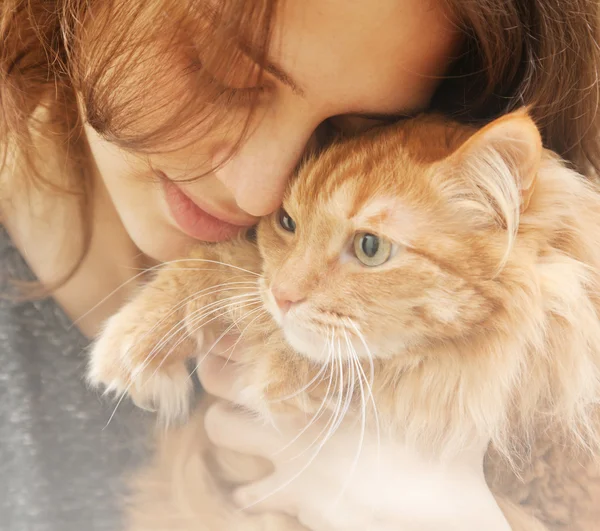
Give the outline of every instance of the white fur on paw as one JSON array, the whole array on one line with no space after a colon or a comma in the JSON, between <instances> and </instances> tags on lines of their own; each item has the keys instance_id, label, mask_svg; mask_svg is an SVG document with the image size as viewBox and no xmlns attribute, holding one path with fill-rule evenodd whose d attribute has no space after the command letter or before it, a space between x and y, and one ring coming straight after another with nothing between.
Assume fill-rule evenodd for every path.
<instances>
[{"instance_id":1,"label":"white fur on paw","mask_svg":"<svg viewBox=\"0 0 600 531\"><path fill-rule=\"evenodd\" d=\"M148 376L143 374L133 375L134 380L140 379L139 383L135 383L134 390L130 393L133 401L139 407L153 411L157 411L161 421L167 424L172 420L183 419L188 417L190 399L193 389L192 380L184 364L179 364L163 370L157 370Z\"/></svg>"},{"instance_id":2,"label":"white fur on paw","mask_svg":"<svg viewBox=\"0 0 600 531\"><path fill-rule=\"evenodd\" d=\"M133 360L145 359L151 352L133 356L134 350L138 344L136 339L141 332L124 323L126 319L118 313L110 319L100 337L92 347L87 375L88 382L94 387L104 388L104 395L114 395L117 399L127 394L139 408L159 413L160 420L165 423L186 418L189 412L189 405L193 390L193 383L184 363L169 364L156 368L156 364L138 363Z\"/></svg>"}]
</instances>

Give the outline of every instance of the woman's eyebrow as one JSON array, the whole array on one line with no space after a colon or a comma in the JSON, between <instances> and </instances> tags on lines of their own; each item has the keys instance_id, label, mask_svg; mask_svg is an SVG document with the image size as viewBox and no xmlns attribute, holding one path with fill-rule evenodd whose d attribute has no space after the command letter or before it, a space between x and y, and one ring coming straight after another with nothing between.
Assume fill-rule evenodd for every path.
<instances>
[{"instance_id":1,"label":"woman's eyebrow","mask_svg":"<svg viewBox=\"0 0 600 531\"><path fill-rule=\"evenodd\" d=\"M305 96L305 90L279 65L272 61L266 61L264 64L264 70L268 72L283 84L291 88L294 93L303 97ZM240 48L247 57L258 65L262 62L257 57L257 55L248 44L244 43L241 39L238 40Z\"/></svg>"},{"instance_id":2,"label":"woman's eyebrow","mask_svg":"<svg viewBox=\"0 0 600 531\"><path fill-rule=\"evenodd\" d=\"M236 35L235 38L240 49L247 57L258 65L264 64L264 70L268 72L281 82L283 84L291 88L294 93L303 97L305 96L305 91L283 68L273 61L261 61L256 50L253 50L249 40L246 40L242 35ZM213 20L216 15L216 10L209 5L206 9L210 19Z\"/></svg>"},{"instance_id":3,"label":"woman's eyebrow","mask_svg":"<svg viewBox=\"0 0 600 531\"><path fill-rule=\"evenodd\" d=\"M291 76L284 71L281 67L276 64L272 62L268 62L265 66L264 69L272 75L282 83L286 85L291 88L294 93L300 96L305 97L305 91L293 80Z\"/></svg>"},{"instance_id":4,"label":"woman's eyebrow","mask_svg":"<svg viewBox=\"0 0 600 531\"><path fill-rule=\"evenodd\" d=\"M408 118L413 117L424 110L424 105L415 105L399 111L387 113L358 112L352 113L353 116L376 120L392 122L402 118ZM274 62L267 60L264 64L264 69L283 84L291 88L294 93L302 97L305 97L306 92L281 66ZM242 40L238 38L239 47L244 54L251 60L260 66L261 61L258 58L256 52L246 43Z\"/></svg>"}]
</instances>

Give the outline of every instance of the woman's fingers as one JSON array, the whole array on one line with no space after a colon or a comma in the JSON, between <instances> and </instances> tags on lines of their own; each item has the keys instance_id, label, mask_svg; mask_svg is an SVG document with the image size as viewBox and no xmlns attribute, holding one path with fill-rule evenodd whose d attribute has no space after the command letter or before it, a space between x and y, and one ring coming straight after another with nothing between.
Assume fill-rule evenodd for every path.
<instances>
[{"instance_id":1,"label":"woman's fingers","mask_svg":"<svg viewBox=\"0 0 600 531\"><path fill-rule=\"evenodd\" d=\"M239 508L243 510L256 513L269 512L281 512L293 517L297 516L296 508L293 499L289 492L289 486L283 481L277 481L275 476L270 476L262 480L236 489L233 494L234 501Z\"/></svg>"},{"instance_id":2,"label":"woman's fingers","mask_svg":"<svg viewBox=\"0 0 600 531\"><path fill-rule=\"evenodd\" d=\"M265 423L252 414L222 402L217 402L208 409L205 419L205 427L210 440L217 446L242 453L263 457L268 459L284 446L279 433L274 426Z\"/></svg>"},{"instance_id":3,"label":"woman's fingers","mask_svg":"<svg viewBox=\"0 0 600 531\"><path fill-rule=\"evenodd\" d=\"M217 342L212 342L206 346L206 349L210 349L210 354L218 356L231 361L242 361L245 349L245 343L240 335L236 334L227 334Z\"/></svg>"},{"instance_id":4,"label":"woman's fingers","mask_svg":"<svg viewBox=\"0 0 600 531\"><path fill-rule=\"evenodd\" d=\"M273 473L273 464L269 461L258 456L248 455L237 452L221 447L216 447L214 451L211 455L218 470L219 477L229 484L238 486L258 481Z\"/></svg>"},{"instance_id":5,"label":"woman's fingers","mask_svg":"<svg viewBox=\"0 0 600 531\"><path fill-rule=\"evenodd\" d=\"M240 370L243 369L237 364L222 357L210 355L206 355L199 358L197 370L198 377L203 388L209 393L219 398L235 403L239 403L241 394Z\"/></svg>"}]
</instances>

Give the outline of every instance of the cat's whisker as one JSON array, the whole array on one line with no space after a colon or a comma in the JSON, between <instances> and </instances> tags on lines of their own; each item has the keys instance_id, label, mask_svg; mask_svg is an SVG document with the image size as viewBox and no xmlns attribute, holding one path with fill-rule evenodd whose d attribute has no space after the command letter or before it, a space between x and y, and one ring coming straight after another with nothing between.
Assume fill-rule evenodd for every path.
<instances>
[{"instance_id":1,"label":"cat's whisker","mask_svg":"<svg viewBox=\"0 0 600 531\"><path fill-rule=\"evenodd\" d=\"M231 287L224 286L209 292L205 292L202 290L191 295L187 298L186 302L195 300L202 297L206 297L210 295L214 295L218 293L226 292L229 290L248 290L243 294L254 296L258 298L260 297L260 293L256 287L256 283L251 283L238 286L234 285ZM185 317L190 318L206 309L219 305L219 303L225 301L225 299L221 298L208 303L198 308Z\"/></svg>"},{"instance_id":2,"label":"cat's whisker","mask_svg":"<svg viewBox=\"0 0 600 531\"><path fill-rule=\"evenodd\" d=\"M333 365L336 377L334 394L332 398L335 400L334 404L334 408L327 423L323 429L317 436L315 441L316 443L324 432L327 431L319 443L318 452L320 450L330 437L334 429L338 414L342 406L344 382L343 367L341 357L339 350L339 339L334 335L332 346L333 346ZM337 394L337 400L335 397Z\"/></svg>"},{"instance_id":3,"label":"cat's whisker","mask_svg":"<svg viewBox=\"0 0 600 531\"><path fill-rule=\"evenodd\" d=\"M326 371L329 362L325 362L313 378L309 382L299 389L290 394L270 400L271 403L278 403L289 400L310 389L318 380L321 381L323 380L322 374Z\"/></svg>"},{"instance_id":4,"label":"cat's whisker","mask_svg":"<svg viewBox=\"0 0 600 531\"><path fill-rule=\"evenodd\" d=\"M216 260L196 258L185 258L183 259L178 259L170 261L163 262L160 266L171 265L184 262L195 262L206 263L228 267L260 278L260 274L254 272L250 270L224 262Z\"/></svg>"},{"instance_id":5,"label":"cat's whisker","mask_svg":"<svg viewBox=\"0 0 600 531\"><path fill-rule=\"evenodd\" d=\"M220 271L220 269L215 267L216 268L198 267L165 267L164 263L160 265L160 271L187 271L204 272L202 273L209 272ZM130 268L134 270L145 272L150 270L143 268ZM244 278L242 277L249 273L243 272L245 273L240 272L239 278ZM238 278L233 276L232 275L231 279Z\"/></svg>"},{"instance_id":6,"label":"cat's whisker","mask_svg":"<svg viewBox=\"0 0 600 531\"><path fill-rule=\"evenodd\" d=\"M210 287L195 293L187 297L177 305L164 317L157 322L152 328L142 335L141 340L149 335L169 317L183 306L189 300L199 296L200 294L211 295L230 289L245 289L246 286L233 288L229 285L239 283L225 283ZM143 371L147 365L155 356L162 346L170 341L174 335L180 331L182 327L178 326L181 322L178 322L163 336L148 354L138 370ZM135 380L133 377L132 380L128 385L116 405L115 409L109 418L106 427L110 422L122 400L131 387ZM256 285L253 281L250 285Z\"/></svg>"},{"instance_id":7,"label":"cat's whisker","mask_svg":"<svg viewBox=\"0 0 600 531\"><path fill-rule=\"evenodd\" d=\"M354 390L356 385L356 375L355 368L352 357L350 352L346 352L346 361L348 369L350 372L348 379L348 385L346 405L343 413L343 417L346 416L352 404L354 394ZM346 333L344 330L344 336Z\"/></svg>"},{"instance_id":8,"label":"cat's whisker","mask_svg":"<svg viewBox=\"0 0 600 531\"><path fill-rule=\"evenodd\" d=\"M160 267L160 264L147 269L143 270L129 279L123 282L97 303L77 318L73 322L69 327L70 329L77 325L80 321L86 317L109 299L120 290L127 286L127 285L148 273Z\"/></svg>"},{"instance_id":9,"label":"cat's whisker","mask_svg":"<svg viewBox=\"0 0 600 531\"><path fill-rule=\"evenodd\" d=\"M375 376L375 370L373 360L373 356L364 336L356 324L352 319L347 320L355 331L367 353L370 369L370 378L368 381L361 364L357 357L358 364L357 367L361 376L366 384L368 392L368 398L371 403L375 422L377 446L377 476L379 480L381 469L380 457L381 451L381 434L379 416L373 391L374 380Z\"/></svg>"},{"instance_id":10,"label":"cat's whisker","mask_svg":"<svg viewBox=\"0 0 600 531\"><path fill-rule=\"evenodd\" d=\"M232 308L238 310L243 310L249 303L262 305L262 301L260 297L256 296L253 296L246 299L239 300L224 307L213 308L209 311L195 317L187 322L187 325L192 335L195 331L230 312ZM244 315L234 320L233 324L226 330L230 331L232 328L236 327L240 319L247 317ZM219 311L222 312L216 315L208 321L204 322L203 319L208 315L214 314ZM222 335L216 342L220 341L224 335Z\"/></svg>"},{"instance_id":11,"label":"cat's whisker","mask_svg":"<svg viewBox=\"0 0 600 531\"><path fill-rule=\"evenodd\" d=\"M343 374L344 367L343 361L346 361L347 372L348 372L345 385L340 390L342 400L338 404L338 410L336 413L336 420L335 424L332 428L328 438L330 439L340 427L351 405L352 401L355 375L354 374L354 368L350 361L349 355L343 356L342 347L338 338L338 352L340 367Z\"/></svg>"},{"instance_id":12,"label":"cat's whisker","mask_svg":"<svg viewBox=\"0 0 600 531\"><path fill-rule=\"evenodd\" d=\"M339 392L340 396L336 405L335 416L335 420L324 441L324 443L331 438L341 423L344 415L348 407L348 393L344 394L345 388L350 383L346 381L344 386L344 367L340 340L338 337L337 342L337 354L339 366L340 380ZM346 402L343 401L345 397Z\"/></svg>"},{"instance_id":13,"label":"cat's whisker","mask_svg":"<svg viewBox=\"0 0 600 531\"><path fill-rule=\"evenodd\" d=\"M236 303L223 305L222 303L228 303L232 301L243 299L247 297L257 302L261 302L261 298L257 291L246 293L239 295L226 298L215 301L195 310L186 316L185 325L189 327L191 334L192 327L202 321L206 316L223 309L229 310L230 308L234 308Z\"/></svg>"},{"instance_id":14,"label":"cat's whisker","mask_svg":"<svg viewBox=\"0 0 600 531\"><path fill-rule=\"evenodd\" d=\"M246 325L242 331L242 335L254 321L260 316L268 313L263 306L263 301L260 295L254 295L252 298L240 301L226 307L223 312L206 322L202 322L202 315L199 319L195 318L188 324L191 328L191 333L205 325L232 311L232 308L238 311L243 310L249 306L260 305L260 307L252 310L234 319L233 316L229 315L232 321L231 325L227 327L226 331L221 334L213 343L210 347L211 351L213 347L234 328L239 328L239 323L242 319L246 319L249 315L253 315L257 310L262 310L256 318ZM241 334L238 339L231 349L235 348L241 338ZM199 326L195 327L197 322L201 322ZM211 313L218 311L213 309Z\"/></svg>"},{"instance_id":15,"label":"cat's whisker","mask_svg":"<svg viewBox=\"0 0 600 531\"><path fill-rule=\"evenodd\" d=\"M168 343L174 336L182 330L186 330L187 324L183 319L169 331L166 334L147 356L137 369L136 372L138 374L142 372L156 356L164 344ZM130 380L115 406L104 428L105 429L110 423L121 403L134 383L137 378L133 374ZM173 350L179 346L190 334L186 332L169 351L152 374L153 377ZM240 302L236 302L220 307L220 309L226 309L223 313L204 324L205 325L216 319L227 312L227 308ZM260 298L253 295L246 295L247 298L251 298L251 303L257 304L261 301ZM197 319L201 321L205 316L218 310L211 310L211 311ZM244 296L236 296L231 298L239 299ZM225 302L229 299L222 299L219 303Z\"/></svg>"},{"instance_id":16,"label":"cat's whisker","mask_svg":"<svg viewBox=\"0 0 600 531\"><path fill-rule=\"evenodd\" d=\"M329 362L328 358L327 361L322 364L321 368L313 378L305 385L293 393L273 399L269 401L273 403L277 403L289 400L310 389L319 379L325 371ZM324 357L323 355L328 345L328 339L324 345L319 357Z\"/></svg>"},{"instance_id":17,"label":"cat's whisker","mask_svg":"<svg viewBox=\"0 0 600 531\"><path fill-rule=\"evenodd\" d=\"M124 399L131 387L135 382L135 377L132 378L123 392L117 403L106 424L105 428L109 425L123 399ZM152 375L153 377L167 359L171 352L181 344L181 342L185 340L186 336L181 337L177 343L171 348L167 354L161 361L155 370L153 371ZM138 374L145 369L145 368L152 360L147 357L141 368L138 369ZM152 359L157 355L158 349L157 352L152 355ZM219 315L212 320L214 320L222 315ZM259 301L254 303L261 302Z\"/></svg>"},{"instance_id":18,"label":"cat's whisker","mask_svg":"<svg viewBox=\"0 0 600 531\"><path fill-rule=\"evenodd\" d=\"M333 370L330 370L330 376L328 385L323 399L318 409L300 432L288 443L274 454L277 455L293 445L313 424L317 422L322 415L325 408L332 384L333 376ZM317 376L323 373L326 368L331 366L332 350L330 350L326 361L322 368L319 372ZM305 453L306 449L299 454L293 458L294 460ZM329 345L329 331L328 336L324 349ZM312 378L311 383L315 381L315 378ZM295 393L292 397L299 393Z\"/></svg>"},{"instance_id":19,"label":"cat's whisker","mask_svg":"<svg viewBox=\"0 0 600 531\"><path fill-rule=\"evenodd\" d=\"M215 340L203 358L204 359L213 349L218 343L224 337L234 328L237 326L238 321L235 321ZM242 304L239 303L239 301L234 304L238 305L238 309L242 309L256 305L260 305L263 302L259 300L249 300L251 301L246 301ZM204 326L221 317L226 314L227 310L224 312L218 315L206 322L201 324ZM254 309L245 316L252 315L256 312L262 310L262 306L258 308ZM191 376L196 369L193 370ZM261 316L259 315L257 318Z\"/></svg>"},{"instance_id":20,"label":"cat's whisker","mask_svg":"<svg viewBox=\"0 0 600 531\"><path fill-rule=\"evenodd\" d=\"M245 295L230 297L204 306L186 316L180 327L184 329L187 336L193 336L196 331L202 327L207 325L225 315L233 308L242 309L247 303L258 304L262 303L260 297L254 294L245 294ZM205 320L212 315L212 319Z\"/></svg>"},{"instance_id":21,"label":"cat's whisker","mask_svg":"<svg viewBox=\"0 0 600 531\"><path fill-rule=\"evenodd\" d=\"M106 429L115 415L119 407L123 400L127 395L132 386L135 382L136 377L133 375L128 384L124 390L121 394L106 424L103 429ZM181 342L184 341L187 336L184 335L169 351L152 374L153 377L168 357L173 350L178 347ZM158 351L155 347L152 351L157 350L151 355L149 354L145 359L141 366L137 371L137 374L141 373L156 355L157 355ZM215 319L219 317L218 315Z\"/></svg>"},{"instance_id":22,"label":"cat's whisker","mask_svg":"<svg viewBox=\"0 0 600 531\"><path fill-rule=\"evenodd\" d=\"M256 290L257 284L255 281L247 281L245 282L233 282L218 284L206 289L195 292L184 299L177 307L178 310L186 303L201 297L205 297L214 295L231 290L248 290L246 294L249 295L261 296L257 288ZM229 298L214 301L196 310L190 314L186 316L186 320L204 310L217 305L221 302L226 302ZM252 287L256 289L248 289Z\"/></svg>"},{"instance_id":23,"label":"cat's whisker","mask_svg":"<svg viewBox=\"0 0 600 531\"><path fill-rule=\"evenodd\" d=\"M299 434L306 432L310 426L318 421L325 413L330 405L329 401L330 393L333 389L333 394L335 395L334 389L338 386L339 374L337 370L337 358L335 355L335 331L331 329L332 333L331 340L328 339L329 352L327 365L330 367L330 374L328 386L325 394L317 412L311 419L308 424ZM302 456L314 447L315 444L318 444L324 432L329 428L330 424L334 422L334 415L332 411L329 418L322 429L315 437L313 441L296 456L292 459L296 459ZM317 453L321 450L318 448Z\"/></svg>"},{"instance_id":24,"label":"cat's whisker","mask_svg":"<svg viewBox=\"0 0 600 531\"><path fill-rule=\"evenodd\" d=\"M249 504L243 507L239 508L237 512L243 512L252 507L261 503L279 492L287 487L292 483L306 471L314 461L318 455L321 448L319 448L311 457L301 469L287 480L277 487L270 492Z\"/></svg>"},{"instance_id":25,"label":"cat's whisker","mask_svg":"<svg viewBox=\"0 0 600 531\"><path fill-rule=\"evenodd\" d=\"M180 309L189 301L201 296L208 296L235 289L244 290L251 286L256 286L255 282L231 282L227 283L219 284L199 291L187 297L171 309L167 315L157 321L146 333L142 335L140 339L143 339L149 335L166 320ZM226 300L222 298L220 302ZM164 337L158 341L163 341ZM166 333L169 334L173 329ZM249 291L249 295L253 293Z\"/></svg>"},{"instance_id":26,"label":"cat's whisker","mask_svg":"<svg viewBox=\"0 0 600 531\"><path fill-rule=\"evenodd\" d=\"M155 346L148 356L151 356L150 360L154 358L157 353L180 332L183 332L182 337L170 350L164 359L184 340L193 334L187 329L190 325L189 317L199 313L201 315L196 315L192 321L195 324L203 319L207 316L212 314L220 310L225 310L241 302L250 302L259 299L253 293L228 297L207 305L193 312L188 316L181 320L171 328ZM212 321L212 320L202 324L205 325ZM139 370L143 370L144 367Z\"/></svg>"},{"instance_id":27,"label":"cat's whisker","mask_svg":"<svg viewBox=\"0 0 600 531\"><path fill-rule=\"evenodd\" d=\"M192 258L188 258L169 261L144 269L137 274L122 283L114 289L97 303L73 321L69 328L76 326L79 322L104 303L120 290L141 277L151 272L162 268L166 265L169 265L184 262L196 261L212 263L227 266L257 277L261 277L259 274L243 268L222 262L217 261Z\"/></svg>"},{"instance_id":28,"label":"cat's whisker","mask_svg":"<svg viewBox=\"0 0 600 531\"><path fill-rule=\"evenodd\" d=\"M107 429L115 415L116 415L118 408L127 395L127 392L129 388L129 385L120 395L118 400L106 423L102 429L103 430Z\"/></svg>"},{"instance_id":29,"label":"cat's whisker","mask_svg":"<svg viewBox=\"0 0 600 531\"><path fill-rule=\"evenodd\" d=\"M370 349L363 334L352 319L347 319L348 323L353 327L366 352L370 370L369 379L367 378L361 363L359 363L358 367L369 391L369 399L371 402L374 409L374 413L378 422L377 410L372 390L374 383L375 374L374 359ZM355 348L353 352L356 352Z\"/></svg>"},{"instance_id":30,"label":"cat's whisker","mask_svg":"<svg viewBox=\"0 0 600 531\"><path fill-rule=\"evenodd\" d=\"M214 312L218 311L223 308L222 304L235 300L251 300L253 293L244 293L244 294L228 297L205 306L193 312L179 321L168 331L164 335L157 343L149 355L153 356L155 352L159 351L174 338L177 334L182 333L182 337L186 338L193 335L187 330L190 322L189 317L194 315L195 319L202 319ZM222 290L214 291L210 294L219 293L217 292L233 289L229 287ZM151 331L162 323L162 319L158 324L153 327ZM246 288L237 288L241 290ZM178 342L176 346L181 343ZM200 313L201 315L195 315Z\"/></svg>"},{"instance_id":31,"label":"cat's whisker","mask_svg":"<svg viewBox=\"0 0 600 531\"><path fill-rule=\"evenodd\" d=\"M263 311L261 312L255 317L242 329L238 338L229 350L230 350L227 358L226 363L230 362L235 350L242 340L244 335L248 329L252 326L254 322L264 315L268 315L268 313L263 307ZM248 317L248 315L244 315L244 319ZM237 327L238 319L235 323Z\"/></svg>"},{"instance_id":32,"label":"cat's whisker","mask_svg":"<svg viewBox=\"0 0 600 531\"><path fill-rule=\"evenodd\" d=\"M190 377L197 372L201 364L211 353L214 348L224 336L228 334L230 330L237 326L239 320L236 320L215 340L211 346L200 360L195 366L191 372ZM245 332L248 328L253 323L263 315L267 313L261 306L247 313L243 318L247 318L257 312L259 314L251 320L241 333L240 336L234 345L233 348L240 342ZM226 361L227 364L229 362L229 358ZM244 305L243 308L247 306L248 305Z\"/></svg>"},{"instance_id":33,"label":"cat's whisker","mask_svg":"<svg viewBox=\"0 0 600 531\"><path fill-rule=\"evenodd\" d=\"M318 447L302 469L274 490L248 505L240 509L240 511L246 510L262 502L288 486L300 476L313 462L319 454L321 450L337 427L337 419L342 410L341 404L343 399L343 368L339 337L337 340L337 351L333 345L331 357L332 356L333 365L337 367L338 382L339 396L336 408L332 414L324 429L330 426L329 431L325 437L319 442ZM309 448L312 447L319 438L321 434L319 434L316 439ZM334 332L333 343L334 346L336 339ZM335 370L332 366L332 377ZM305 449L301 454L307 451Z\"/></svg>"},{"instance_id":34,"label":"cat's whisker","mask_svg":"<svg viewBox=\"0 0 600 531\"><path fill-rule=\"evenodd\" d=\"M321 431L317 435L311 444L302 453L311 449L315 444L319 445L316 451L317 455L331 437L339 425L338 418L343 408L344 390L344 381L343 366L340 348L339 338L336 338L334 333L333 350L332 358L333 364L332 370L336 373L336 385L338 397L334 405L334 408L327 422ZM334 347L337 343L337 349ZM324 436L321 436L326 432Z\"/></svg>"},{"instance_id":35,"label":"cat's whisker","mask_svg":"<svg viewBox=\"0 0 600 531\"><path fill-rule=\"evenodd\" d=\"M285 488L288 486L305 472L315 460L324 444L324 441L316 450L300 470L279 486L260 498L245 506L237 510L240 512L244 511L256 505L261 503ZM334 346L331 352L332 361L335 361L336 357L334 354ZM333 380L334 369L332 368L330 382Z\"/></svg>"},{"instance_id":36,"label":"cat's whisker","mask_svg":"<svg viewBox=\"0 0 600 531\"><path fill-rule=\"evenodd\" d=\"M355 473L363 449L366 427L366 401L363 381L360 370L360 362L355 349L350 340L346 331L344 329L344 336L348 349L348 353L352 363L352 379L354 383L357 375L358 379L361 403L361 424L359 442L357 450L345 482L342 487L340 492L332 505L333 510L342 498Z\"/></svg>"},{"instance_id":37,"label":"cat's whisker","mask_svg":"<svg viewBox=\"0 0 600 531\"><path fill-rule=\"evenodd\" d=\"M241 299L231 303L229 305L213 308L208 311L196 316L192 319L186 322L189 332L192 336L199 329L228 314L233 307L239 311L243 309L250 303L254 305L258 304L258 305L262 304L262 300L258 297L254 296L245 299ZM238 320L234 321L233 326L227 329L230 330L237 325ZM203 320L212 315L214 316L207 321Z\"/></svg>"},{"instance_id":38,"label":"cat's whisker","mask_svg":"<svg viewBox=\"0 0 600 531\"><path fill-rule=\"evenodd\" d=\"M219 342L233 329L237 327L240 317L227 327L212 344L199 361L191 372L190 376L192 376L197 370L202 362L208 357ZM258 305L260 306L252 310L243 316L245 318L252 315L257 312L259 312L258 318L266 312L262 307L262 300L260 298L246 301L242 304L236 301L237 309L242 309ZM203 327L226 314L229 310L225 308L225 311L206 322L202 322L197 328ZM192 329L193 332L196 329Z\"/></svg>"},{"instance_id":39,"label":"cat's whisker","mask_svg":"<svg viewBox=\"0 0 600 531\"><path fill-rule=\"evenodd\" d=\"M375 376L374 358L370 349L363 334L360 330L356 324L352 319L348 318L346 320L354 330L356 334L363 346L366 352L370 370L369 379L367 380L361 365L359 365L367 383L369 388L371 389L373 385ZM374 406L374 399L371 393L371 398Z\"/></svg>"}]
</instances>

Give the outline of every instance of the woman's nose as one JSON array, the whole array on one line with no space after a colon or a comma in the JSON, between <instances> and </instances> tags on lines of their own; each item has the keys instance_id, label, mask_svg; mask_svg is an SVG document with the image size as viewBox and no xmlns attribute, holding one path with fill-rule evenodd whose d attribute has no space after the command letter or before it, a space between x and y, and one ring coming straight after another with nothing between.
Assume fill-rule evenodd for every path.
<instances>
[{"instance_id":1,"label":"woman's nose","mask_svg":"<svg viewBox=\"0 0 600 531\"><path fill-rule=\"evenodd\" d=\"M251 215L259 217L271 213L280 206L288 180L292 174L311 140L315 126L281 134L269 129L267 124L261 124L245 142L222 165L218 166L229 153L225 152L217 153L214 161L217 166L215 175L231 192L238 206Z\"/></svg>"}]
</instances>

